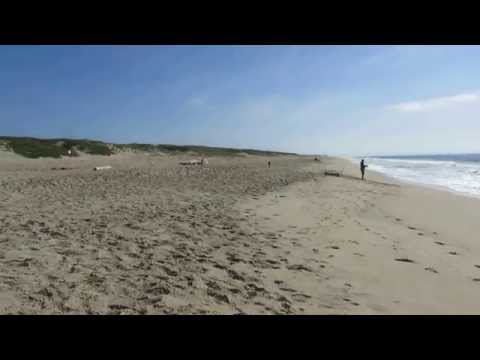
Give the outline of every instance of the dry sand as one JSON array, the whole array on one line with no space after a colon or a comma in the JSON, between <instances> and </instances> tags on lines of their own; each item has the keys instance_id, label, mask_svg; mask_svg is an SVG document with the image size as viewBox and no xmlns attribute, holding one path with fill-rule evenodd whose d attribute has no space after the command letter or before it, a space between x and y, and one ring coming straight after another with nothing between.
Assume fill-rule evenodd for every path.
<instances>
[{"instance_id":1,"label":"dry sand","mask_svg":"<svg viewBox=\"0 0 480 360\"><path fill-rule=\"evenodd\" d=\"M339 159L325 159L318 163L307 157L274 157L268 170L265 157L210 158L208 168L178 166L183 157L124 154L109 157L87 157L57 160L48 159L30 160L0 155L0 313L25 314L400 314L480 313L480 245L476 243L479 231L476 214L480 213L480 201L446 192L397 183L367 171L367 181L359 181L357 167ZM323 177L324 169L345 167L346 177ZM114 169L95 172L93 166L112 165Z\"/></svg>"}]
</instances>

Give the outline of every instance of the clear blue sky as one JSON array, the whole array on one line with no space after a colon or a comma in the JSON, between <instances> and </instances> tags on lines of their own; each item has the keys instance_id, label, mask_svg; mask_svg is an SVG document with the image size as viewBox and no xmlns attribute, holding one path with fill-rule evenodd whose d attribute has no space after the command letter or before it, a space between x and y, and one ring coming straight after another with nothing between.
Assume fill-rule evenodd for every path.
<instances>
[{"instance_id":1,"label":"clear blue sky","mask_svg":"<svg viewBox=\"0 0 480 360\"><path fill-rule=\"evenodd\" d=\"M480 46L0 46L0 135L89 138L115 142L194 144L271 149L309 153L348 155L466 152L480 152Z\"/></svg>"}]
</instances>

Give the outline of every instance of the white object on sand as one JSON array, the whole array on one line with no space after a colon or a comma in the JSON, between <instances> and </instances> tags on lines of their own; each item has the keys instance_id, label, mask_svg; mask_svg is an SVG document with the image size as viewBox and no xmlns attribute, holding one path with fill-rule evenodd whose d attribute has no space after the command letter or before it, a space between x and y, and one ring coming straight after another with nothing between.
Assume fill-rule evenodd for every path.
<instances>
[{"instance_id":1,"label":"white object on sand","mask_svg":"<svg viewBox=\"0 0 480 360\"><path fill-rule=\"evenodd\" d=\"M201 160L193 159L195 160L185 161L180 162L181 165L208 165L208 161L207 160L202 158Z\"/></svg>"},{"instance_id":2,"label":"white object on sand","mask_svg":"<svg viewBox=\"0 0 480 360\"><path fill-rule=\"evenodd\" d=\"M94 171L103 170L110 169L113 167L109 166L99 166L97 167L96 168L95 166Z\"/></svg>"}]
</instances>

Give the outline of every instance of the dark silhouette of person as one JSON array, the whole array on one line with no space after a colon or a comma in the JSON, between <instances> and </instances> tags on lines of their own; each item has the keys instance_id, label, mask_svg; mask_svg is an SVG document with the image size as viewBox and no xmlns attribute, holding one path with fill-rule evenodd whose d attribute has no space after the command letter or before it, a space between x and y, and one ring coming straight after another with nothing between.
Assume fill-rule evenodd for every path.
<instances>
[{"instance_id":1,"label":"dark silhouette of person","mask_svg":"<svg viewBox=\"0 0 480 360\"><path fill-rule=\"evenodd\" d=\"M270 168L271 164L270 160L269 162L268 160L268 168Z\"/></svg>"},{"instance_id":2,"label":"dark silhouette of person","mask_svg":"<svg viewBox=\"0 0 480 360\"><path fill-rule=\"evenodd\" d=\"M364 180L365 172L365 168L369 166L367 165L365 165L364 160L363 158L360 163L360 168L362 176L362 180Z\"/></svg>"}]
</instances>

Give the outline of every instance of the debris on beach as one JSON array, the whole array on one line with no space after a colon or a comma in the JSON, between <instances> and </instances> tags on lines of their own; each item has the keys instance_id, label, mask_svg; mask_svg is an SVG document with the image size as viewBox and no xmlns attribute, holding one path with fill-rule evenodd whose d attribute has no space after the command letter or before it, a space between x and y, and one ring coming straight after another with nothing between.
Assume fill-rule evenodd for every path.
<instances>
[{"instance_id":1,"label":"debris on beach","mask_svg":"<svg viewBox=\"0 0 480 360\"><path fill-rule=\"evenodd\" d=\"M98 166L93 169L94 171L103 170L111 169L112 168L109 164L108 166Z\"/></svg>"},{"instance_id":2,"label":"debris on beach","mask_svg":"<svg viewBox=\"0 0 480 360\"><path fill-rule=\"evenodd\" d=\"M187 161L182 161L181 160L180 165L200 165L205 166L203 165L208 165L208 160L202 158L201 160L195 159Z\"/></svg>"},{"instance_id":3,"label":"debris on beach","mask_svg":"<svg viewBox=\"0 0 480 360\"><path fill-rule=\"evenodd\" d=\"M414 261L410 259L406 258L396 258L395 261L410 263L414 263Z\"/></svg>"},{"instance_id":4,"label":"debris on beach","mask_svg":"<svg viewBox=\"0 0 480 360\"><path fill-rule=\"evenodd\" d=\"M64 167L60 167L58 168L54 167L50 169L55 171L58 170L72 170L75 168Z\"/></svg>"},{"instance_id":5,"label":"debris on beach","mask_svg":"<svg viewBox=\"0 0 480 360\"><path fill-rule=\"evenodd\" d=\"M340 173L337 171L325 171L324 174L326 176L333 176L340 177Z\"/></svg>"}]
</instances>

